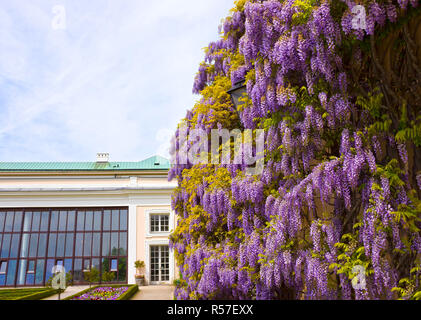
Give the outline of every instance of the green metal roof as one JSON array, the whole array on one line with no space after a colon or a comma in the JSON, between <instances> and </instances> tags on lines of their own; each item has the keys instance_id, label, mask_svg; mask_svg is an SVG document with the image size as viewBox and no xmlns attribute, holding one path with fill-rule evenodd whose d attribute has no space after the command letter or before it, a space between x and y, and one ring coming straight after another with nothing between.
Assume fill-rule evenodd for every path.
<instances>
[{"instance_id":1,"label":"green metal roof","mask_svg":"<svg viewBox=\"0 0 421 320\"><path fill-rule=\"evenodd\" d=\"M142 170L168 170L170 166L169 160L160 156L154 156L138 162L108 162L104 163L92 162L0 162L0 172L13 171L109 171Z\"/></svg>"}]
</instances>

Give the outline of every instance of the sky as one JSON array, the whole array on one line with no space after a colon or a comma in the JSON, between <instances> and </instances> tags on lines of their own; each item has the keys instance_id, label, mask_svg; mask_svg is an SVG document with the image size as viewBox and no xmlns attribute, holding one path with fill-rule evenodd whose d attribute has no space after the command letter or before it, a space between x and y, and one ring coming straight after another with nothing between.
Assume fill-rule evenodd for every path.
<instances>
[{"instance_id":1,"label":"sky","mask_svg":"<svg viewBox=\"0 0 421 320\"><path fill-rule=\"evenodd\" d=\"M95 161L96 152L110 152L110 161L139 161L155 154L168 156L168 142L178 123L199 97L192 94L194 77L204 56L203 48L218 38L218 27L233 5L233 0L63 0L0 0L0 161Z\"/></svg>"}]
</instances>

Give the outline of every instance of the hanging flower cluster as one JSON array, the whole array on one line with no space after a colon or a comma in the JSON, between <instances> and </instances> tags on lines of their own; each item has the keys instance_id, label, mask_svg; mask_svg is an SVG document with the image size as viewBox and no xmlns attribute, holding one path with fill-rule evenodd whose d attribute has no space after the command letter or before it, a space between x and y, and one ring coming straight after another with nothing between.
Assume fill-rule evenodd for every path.
<instances>
[{"instance_id":1,"label":"hanging flower cluster","mask_svg":"<svg viewBox=\"0 0 421 320\"><path fill-rule=\"evenodd\" d=\"M421 76L421 45L413 36L421 30L421 12L417 1L367 0L356 2L349 0L238 0L229 17L223 22L223 38L210 44L195 80L193 91L202 97L182 122L187 131L200 128L210 135L210 129L265 129L265 168L259 175L245 175L246 164L177 164L181 146L177 143L181 130L177 130L174 143L175 164L170 171L169 178L178 180L179 185L174 194L172 205L179 218L177 226L171 237L181 275L175 294L177 299L421 299L420 268L421 246L421 88L418 80ZM240 80L245 80L247 91L240 108L236 110L227 91ZM355 27L353 8L357 5L364 8L365 28Z\"/></svg>"}]
</instances>

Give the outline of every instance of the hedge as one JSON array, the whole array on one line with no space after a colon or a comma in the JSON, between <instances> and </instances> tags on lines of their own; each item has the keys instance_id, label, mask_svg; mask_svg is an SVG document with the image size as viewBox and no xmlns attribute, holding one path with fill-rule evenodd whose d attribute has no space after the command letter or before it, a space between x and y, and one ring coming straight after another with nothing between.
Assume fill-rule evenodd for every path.
<instances>
[{"instance_id":1,"label":"hedge","mask_svg":"<svg viewBox=\"0 0 421 320\"><path fill-rule=\"evenodd\" d=\"M0 300L39 300L48 297L57 293L57 290L50 288L24 288L22 289L6 289L0 290Z\"/></svg>"},{"instance_id":2,"label":"hedge","mask_svg":"<svg viewBox=\"0 0 421 320\"><path fill-rule=\"evenodd\" d=\"M68 297L61 299L64 300L70 300L76 297L84 294L88 292L97 288L104 287L110 287L114 288L123 287L128 287L128 290L120 296L117 300L129 300L139 289L138 290L138 285L134 284L135 285L99 285L93 286Z\"/></svg>"}]
</instances>

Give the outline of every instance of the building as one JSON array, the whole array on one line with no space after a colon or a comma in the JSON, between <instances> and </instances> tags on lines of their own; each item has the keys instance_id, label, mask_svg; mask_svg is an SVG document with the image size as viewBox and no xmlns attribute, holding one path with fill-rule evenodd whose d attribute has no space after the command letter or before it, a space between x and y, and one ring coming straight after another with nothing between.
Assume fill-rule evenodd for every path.
<instances>
[{"instance_id":1,"label":"building","mask_svg":"<svg viewBox=\"0 0 421 320\"><path fill-rule=\"evenodd\" d=\"M63 265L67 271L71 272L75 283L84 283L83 273L95 266L101 273L113 271L117 283L135 283L135 260L145 261L145 280L149 284L171 283L177 273L173 254L168 245L168 237L175 224L175 217L171 207L170 196L176 185L167 181L169 160L156 156L137 162L109 162L108 154L97 154L96 162L0 162L0 287L9 286L35 286L44 285L52 275L52 268L56 265Z\"/></svg>"}]
</instances>

